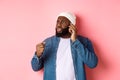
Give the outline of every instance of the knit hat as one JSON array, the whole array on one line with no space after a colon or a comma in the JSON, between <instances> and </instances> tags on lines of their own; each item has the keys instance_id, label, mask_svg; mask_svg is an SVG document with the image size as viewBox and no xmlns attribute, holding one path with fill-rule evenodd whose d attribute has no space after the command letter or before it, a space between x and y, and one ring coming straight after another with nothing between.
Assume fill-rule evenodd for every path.
<instances>
[{"instance_id":1,"label":"knit hat","mask_svg":"<svg viewBox=\"0 0 120 80\"><path fill-rule=\"evenodd\" d=\"M70 20L70 21L74 26L76 23L76 16L73 14L69 12L63 12L59 14L58 17L60 16L64 16L65 17L69 20Z\"/></svg>"}]
</instances>

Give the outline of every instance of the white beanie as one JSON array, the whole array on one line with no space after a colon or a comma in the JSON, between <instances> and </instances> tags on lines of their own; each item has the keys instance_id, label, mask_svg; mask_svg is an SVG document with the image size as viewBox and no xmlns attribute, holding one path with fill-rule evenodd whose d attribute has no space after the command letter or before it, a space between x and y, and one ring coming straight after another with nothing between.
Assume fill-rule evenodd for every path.
<instances>
[{"instance_id":1,"label":"white beanie","mask_svg":"<svg viewBox=\"0 0 120 80\"><path fill-rule=\"evenodd\" d=\"M74 26L76 23L76 16L73 14L69 12L63 12L59 14L58 17L60 16L64 16L65 17L69 20L70 20L70 21Z\"/></svg>"}]
</instances>

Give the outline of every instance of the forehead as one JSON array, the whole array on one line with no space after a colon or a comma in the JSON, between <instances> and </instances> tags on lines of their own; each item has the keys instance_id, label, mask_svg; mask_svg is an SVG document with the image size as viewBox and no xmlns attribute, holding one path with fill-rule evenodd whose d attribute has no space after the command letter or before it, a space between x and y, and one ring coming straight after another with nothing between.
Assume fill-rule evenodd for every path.
<instances>
[{"instance_id":1,"label":"forehead","mask_svg":"<svg viewBox=\"0 0 120 80\"><path fill-rule=\"evenodd\" d=\"M69 21L69 19L67 19L67 18L63 16L59 16L58 19L59 20L60 19L61 20L65 20Z\"/></svg>"}]
</instances>

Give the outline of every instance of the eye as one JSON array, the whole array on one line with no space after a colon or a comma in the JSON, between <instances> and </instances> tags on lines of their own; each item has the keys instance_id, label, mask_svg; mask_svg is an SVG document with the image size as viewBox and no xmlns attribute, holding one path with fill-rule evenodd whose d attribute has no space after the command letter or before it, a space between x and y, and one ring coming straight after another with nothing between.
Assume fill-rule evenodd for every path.
<instances>
[{"instance_id":1,"label":"eye","mask_svg":"<svg viewBox=\"0 0 120 80\"><path fill-rule=\"evenodd\" d=\"M62 24L66 24L66 21L62 21Z\"/></svg>"}]
</instances>

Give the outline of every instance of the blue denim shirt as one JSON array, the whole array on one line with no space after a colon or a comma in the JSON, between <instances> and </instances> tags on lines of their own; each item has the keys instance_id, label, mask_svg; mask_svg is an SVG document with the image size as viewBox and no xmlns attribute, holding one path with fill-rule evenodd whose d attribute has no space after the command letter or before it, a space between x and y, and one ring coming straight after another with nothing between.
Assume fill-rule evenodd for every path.
<instances>
[{"instance_id":1,"label":"blue denim shirt","mask_svg":"<svg viewBox=\"0 0 120 80\"><path fill-rule=\"evenodd\" d=\"M92 68L96 67L97 63L98 63L98 59L95 53L91 43L89 39L81 36L77 36L77 38L73 43L71 40L71 49L73 62L75 73L76 80L86 80L85 65L85 63L88 67ZM45 42L45 48L43 53L41 57L39 59L36 55L35 53L31 61L32 68L34 71L38 71L44 67L44 80L56 80L56 55L60 39L59 37L53 36L51 37L46 39Z\"/></svg>"}]
</instances>

